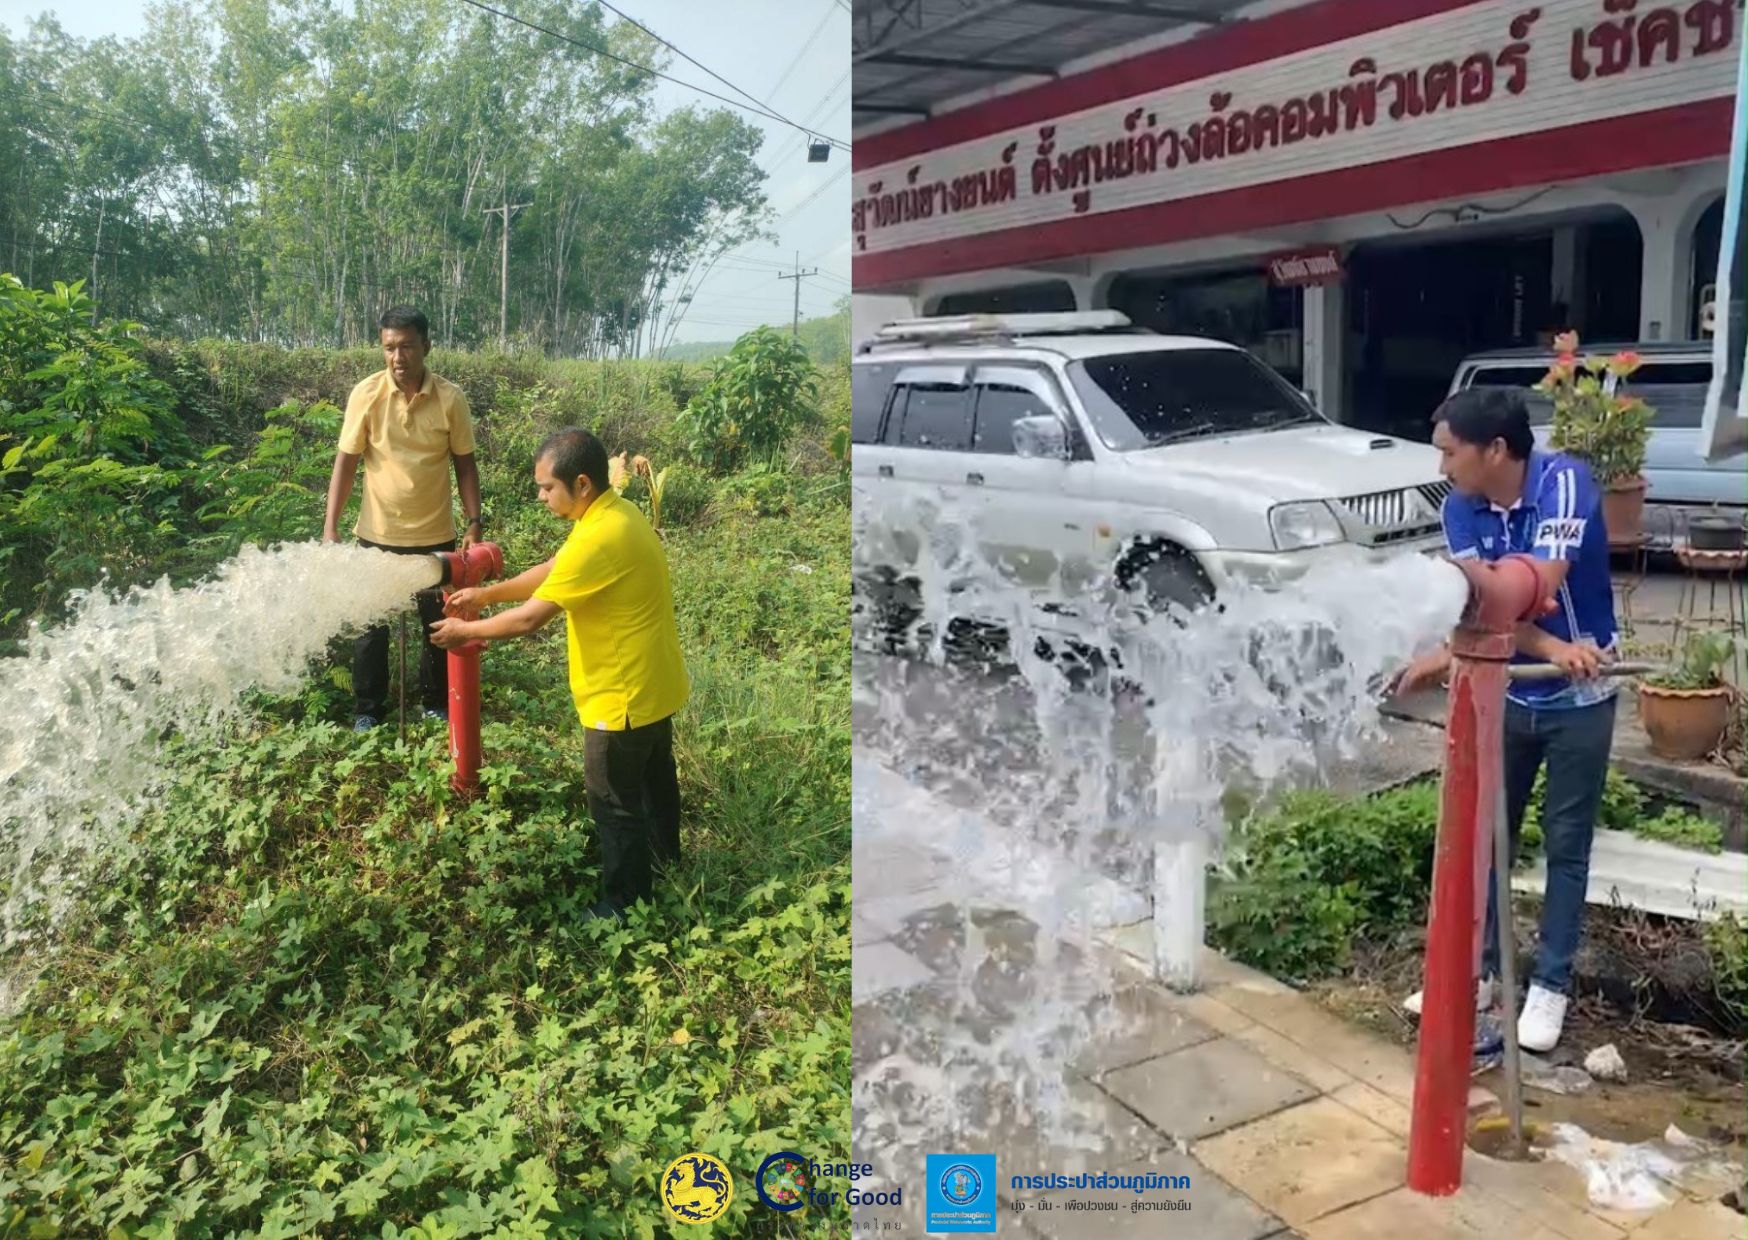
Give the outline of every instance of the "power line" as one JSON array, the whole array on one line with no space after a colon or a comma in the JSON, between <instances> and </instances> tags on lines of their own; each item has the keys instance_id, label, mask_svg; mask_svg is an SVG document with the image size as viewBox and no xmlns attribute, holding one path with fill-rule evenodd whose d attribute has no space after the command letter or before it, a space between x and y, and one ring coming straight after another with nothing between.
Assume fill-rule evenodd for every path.
<instances>
[{"instance_id":1,"label":"power line","mask_svg":"<svg viewBox=\"0 0 1748 1240\"><path fill-rule=\"evenodd\" d=\"M818 137L846 152L850 149L847 143L811 131L767 110L749 105L676 78L593 45L484 3L480 0L461 0L472 7L510 21L621 64L685 88L738 109L756 114L789 126L809 135Z\"/></svg>"},{"instance_id":2,"label":"power line","mask_svg":"<svg viewBox=\"0 0 1748 1240\"><path fill-rule=\"evenodd\" d=\"M600 5L667 47L683 59L704 71L716 80L764 108L772 115L794 128L807 132L806 127L778 114L768 101L759 99L692 57L670 41L659 35L606 0L596 0Z\"/></svg>"},{"instance_id":3,"label":"power line","mask_svg":"<svg viewBox=\"0 0 1748 1240\"><path fill-rule=\"evenodd\" d=\"M820 20L810 35L788 64L776 83L767 93L774 97L819 36L831 16L829 7L821 16Z\"/></svg>"}]
</instances>

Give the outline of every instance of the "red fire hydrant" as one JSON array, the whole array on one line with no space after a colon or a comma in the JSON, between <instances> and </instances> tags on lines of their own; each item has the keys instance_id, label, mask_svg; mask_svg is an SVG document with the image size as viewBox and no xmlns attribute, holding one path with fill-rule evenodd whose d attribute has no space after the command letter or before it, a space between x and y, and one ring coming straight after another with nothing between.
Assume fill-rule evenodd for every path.
<instances>
[{"instance_id":1,"label":"red fire hydrant","mask_svg":"<svg viewBox=\"0 0 1748 1240\"><path fill-rule=\"evenodd\" d=\"M1503 775L1503 724L1508 662L1515 652L1515 626L1546 613L1550 591L1539 562L1519 554L1494 562L1458 561L1469 581L1470 601L1451 642L1453 661L1448 700L1445 759L1428 926L1418 1063L1410 1134L1407 1183L1412 1190L1429 1195L1448 1195L1460 1188L1475 1024L1475 1002L1491 856L1491 823Z\"/></svg>"},{"instance_id":2,"label":"red fire hydrant","mask_svg":"<svg viewBox=\"0 0 1748 1240\"><path fill-rule=\"evenodd\" d=\"M451 786L458 794L471 794L477 787L480 758L480 643L472 642L448 652L448 692L450 749L455 768ZM440 584L445 588L445 596L461 589L475 587L504 573L503 553L496 544L481 541L464 552L441 552L436 556L445 566ZM469 610L464 619L476 619L478 614Z\"/></svg>"}]
</instances>

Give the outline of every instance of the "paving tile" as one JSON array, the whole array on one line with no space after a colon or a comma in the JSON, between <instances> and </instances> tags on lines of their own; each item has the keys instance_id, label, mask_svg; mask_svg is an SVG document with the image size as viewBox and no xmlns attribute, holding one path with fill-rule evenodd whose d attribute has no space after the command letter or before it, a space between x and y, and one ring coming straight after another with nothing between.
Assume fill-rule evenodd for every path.
<instances>
[{"instance_id":1,"label":"paving tile","mask_svg":"<svg viewBox=\"0 0 1748 1240\"><path fill-rule=\"evenodd\" d=\"M921 985L933 977L932 972L919 960L890 942L880 942L857 948L853 953L852 970L852 1004L861 1004L889 992Z\"/></svg>"},{"instance_id":2,"label":"paving tile","mask_svg":"<svg viewBox=\"0 0 1748 1240\"><path fill-rule=\"evenodd\" d=\"M1174 996L1174 1001L1187 1013L1219 1033L1229 1035L1254 1026L1256 1022L1251 1017L1204 993Z\"/></svg>"},{"instance_id":3,"label":"paving tile","mask_svg":"<svg viewBox=\"0 0 1748 1240\"><path fill-rule=\"evenodd\" d=\"M1518 1212L1521 1218L1547 1227L1570 1240L1620 1240L1624 1228L1606 1220L1588 1207L1581 1191L1576 1195L1559 1187L1558 1180L1577 1181L1577 1172L1560 1164L1505 1162L1469 1151L1465 1155L1463 1177L1465 1186L1496 1198Z\"/></svg>"},{"instance_id":4,"label":"paving tile","mask_svg":"<svg viewBox=\"0 0 1748 1240\"><path fill-rule=\"evenodd\" d=\"M1046 1101L1046 1105L1021 1107L997 1117L996 1135L992 1142L1001 1175L1094 1172L1128 1164L1170 1148L1171 1140L1092 1083L1074 1078L1066 1084L1059 1098ZM1053 1123L1048 1116L1053 1103L1061 1118Z\"/></svg>"},{"instance_id":5,"label":"paving tile","mask_svg":"<svg viewBox=\"0 0 1748 1240\"><path fill-rule=\"evenodd\" d=\"M1384 1128L1405 1142L1410 1130L1411 1113L1408 1107L1368 1085L1351 1079L1349 1084L1329 1092L1332 1098L1364 1118Z\"/></svg>"},{"instance_id":6,"label":"paving tile","mask_svg":"<svg viewBox=\"0 0 1748 1240\"><path fill-rule=\"evenodd\" d=\"M852 909L852 948L858 948L876 942L890 939L899 927L894 924L883 923L864 915L860 908Z\"/></svg>"},{"instance_id":7,"label":"paving tile","mask_svg":"<svg viewBox=\"0 0 1748 1240\"><path fill-rule=\"evenodd\" d=\"M1170 1053L1217 1037L1216 1031L1183 1011L1164 990L1149 985L1127 986L1108 996L1101 996L1085 1008L1095 1030L1102 1030L1071 1066L1074 1071L1093 1076Z\"/></svg>"},{"instance_id":8,"label":"paving tile","mask_svg":"<svg viewBox=\"0 0 1748 1240\"><path fill-rule=\"evenodd\" d=\"M1053 1240L1078 1240L1082 1237L1095 1237L1099 1240L1133 1240L1170 1234L1193 1236L1198 1240L1259 1240L1279 1234L1281 1223L1187 1155L1167 1152L1136 1163L1098 1168L1116 1174L1155 1173L1189 1177L1190 1188L1181 1190L1068 1189L1014 1192L1007 1200L1026 1206L1024 1214L1004 1213L1004 1218L1023 1217L1038 1235ZM1145 1206L1175 1201L1188 1204L1189 1211L1149 1210ZM1109 1208L1077 1211L1071 1204L1086 1204ZM1040 1202L1049 1202L1050 1209L1039 1209Z\"/></svg>"},{"instance_id":9,"label":"paving tile","mask_svg":"<svg viewBox=\"0 0 1748 1240\"><path fill-rule=\"evenodd\" d=\"M1192 1153L1211 1170L1291 1226L1300 1228L1325 1215L1387 1192L1404 1183L1406 1147L1388 1131L1330 1098L1322 1098L1239 1127L1193 1146ZM1394 1240L1410 1233L1394 1233Z\"/></svg>"},{"instance_id":10,"label":"paving tile","mask_svg":"<svg viewBox=\"0 0 1748 1240\"><path fill-rule=\"evenodd\" d=\"M1266 1026L1252 1024L1231 1035L1235 1040L1253 1049L1276 1067L1297 1076L1321 1092L1330 1093L1357 1084L1355 1078L1333 1064Z\"/></svg>"},{"instance_id":11,"label":"paving tile","mask_svg":"<svg viewBox=\"0 0 1748 1240\"><path fill-rule=\"evenodd\" d=\"M1568 1164L1546 1159L1528 1163L1497 1163L1471 1151L1465 1158L1465 1178L1473 1176L1478 1184L1495 1195L1521 1202L1535 1200L1528 1195L1532 1190L1561 1203L1570 1210L1596 1218L1618 1230L1634 1236L1653 1216L1653 1212L1616 1210L1596 1205L1589 1200L1587 1179L1583 1173ZM1664 1186L1665 1193L1672 1199L1679 1195L1673 1187ZM1746 1226L1734 1239L1741 1240L1748 1232Z\"/></svg>"},{"instance_id":12,"label":"paving tile","mask_svg":"<svg viewBox=\"0 0 1748 1240\"><path fill-rule=\"evenodd\" d=\"M1298 1078L1275 1068L1252 1050L1223 1037L1103 1075L1100 1083L1115 1097L1169 1136L1191 1139L1215 1133L1313 1097L1316 1091Z\"/></svg>"},{"instance_id":13,"label":"paving tile","mask_svg":"<svg viewBox=\"0 0 1748 1240\"><path fill-rule=\"evenodd\" d=\"M1525 1218L1519 1211L1492 1196L1467 1187L1451 1197L1431 1198L1411 1191L1404 1187L1310 1222L1304 1229L1307 1240L1464 1240L1571 1240L1547 1225Z\"/></svg>"},{"instance_id":14,"label":"paving tile","mask_svg":"<svg viewBox=\"0 0 1748 1240\"><path fill-rule=\"evenodd\" d=\"M1414 1086L1413 1059L1402 1048L1359 1031L1323 1010L1310 998L1283 986L1278 992L1259 985L1226 985L1211 990L1212 997L1234 1008L1400 1102L1411 1105Z\"/></svg>"},{"instance_id":15,"label":"paving tile","mask_svg":"<svg viewBox=\"0 0 1748 1240\"><path fill-rule=\"evenodd\" d=\"M1690 1201L1684 1201L1656 1214L1641 1228L1631 1233L1632 1240L1741 1240L1748 1231L1748 1219L1718 1202L1701 1203Z\"/></svg>"}]
</instances>

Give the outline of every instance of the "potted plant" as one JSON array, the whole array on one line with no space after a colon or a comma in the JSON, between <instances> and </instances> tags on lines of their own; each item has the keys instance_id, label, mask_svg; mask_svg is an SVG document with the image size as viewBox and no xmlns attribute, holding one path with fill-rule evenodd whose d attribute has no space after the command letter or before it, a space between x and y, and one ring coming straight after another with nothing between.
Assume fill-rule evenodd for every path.
<instances>
[{"instance_id":1,"label":"potted plant","mask_svg":"<svg viewBox=\"0 0 1748 1240\"><path fill-rule=\"evenodd\" d=\"M1636 544L1643 539L1643 509L1647 484L1642 474L1653 409L1642 400L1625 394L1624 383L1642 364L1639 355L1628 350L1607 358L1578 356L1578 334L1569 331L1555 338L1556 360L1534 390L1550 398L1554 409L1550 445L1587 461L1603 491L1603 519L1611 543Z\"/></svg>"},{"instance_id":2,"label":"potted plant","mask_svg":"<svg viewBox=\"0 0 1748 1240\"><path fill-rule=\"evenodd\" d=\"M1640 719L1656 755L1679 760L1697 760L1716 752L1731 721L1733 702L1738 692L1724 679L1723 669L1735 653L1733 638L1715 631L1691 634L1685 645L1680 664L1671 671L1642 679L1638 694Z\"/></svg>"}]
</instances>

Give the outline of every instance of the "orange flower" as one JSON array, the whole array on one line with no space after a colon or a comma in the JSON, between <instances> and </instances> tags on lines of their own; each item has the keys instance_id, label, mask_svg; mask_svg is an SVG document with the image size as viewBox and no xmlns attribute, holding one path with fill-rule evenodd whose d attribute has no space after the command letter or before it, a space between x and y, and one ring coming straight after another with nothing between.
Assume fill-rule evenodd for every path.
<instances>
[{"instance_id":1,"label":"orange flower","mask_svg":"<svg viewBox=\"0 0 1748 1240\"><path fill-rule=\"evenodd\" d=\"M633 473L646 478L650 476L651 470L650 463L646 457L639 455L632 458L631 465Z\"/></svg>"},{"instance_id":2,"label":"orange flower","mask_svg":"<svg viewBox=\"0 0 1748 1240\"><path fill-rule=\"evenodd\" d=\"M1642 356L1631 350L1618 353L1608 362L1608 369L1618 377L1625 377L1630 375L1639 368L1642 363Z\"/></svg>"},{"instance_id":3,"label":"orange flower","mask_svg":"<svg viewBox=\"0 0 1748 1240\"><path fill-rule=\"evenodd\" d=\"M1571 355L1576 352L1579 342L1578 334L1574 331L1567 331L1556 336L1553 345L1555 351L1564 355Z\"/></svg>"},{"instance_id":4,"label":"orange flower","mask_svg":"<svg viewBox=\"0 0 1748 1240\"><path fill-rule=\"evenodd\" d=\"M1557 363L1557 367L1569 371L1577 365L1577 359L1576 355L1570 352L1562 352L1558 358Z\"/></svg>"}]
</instances>

